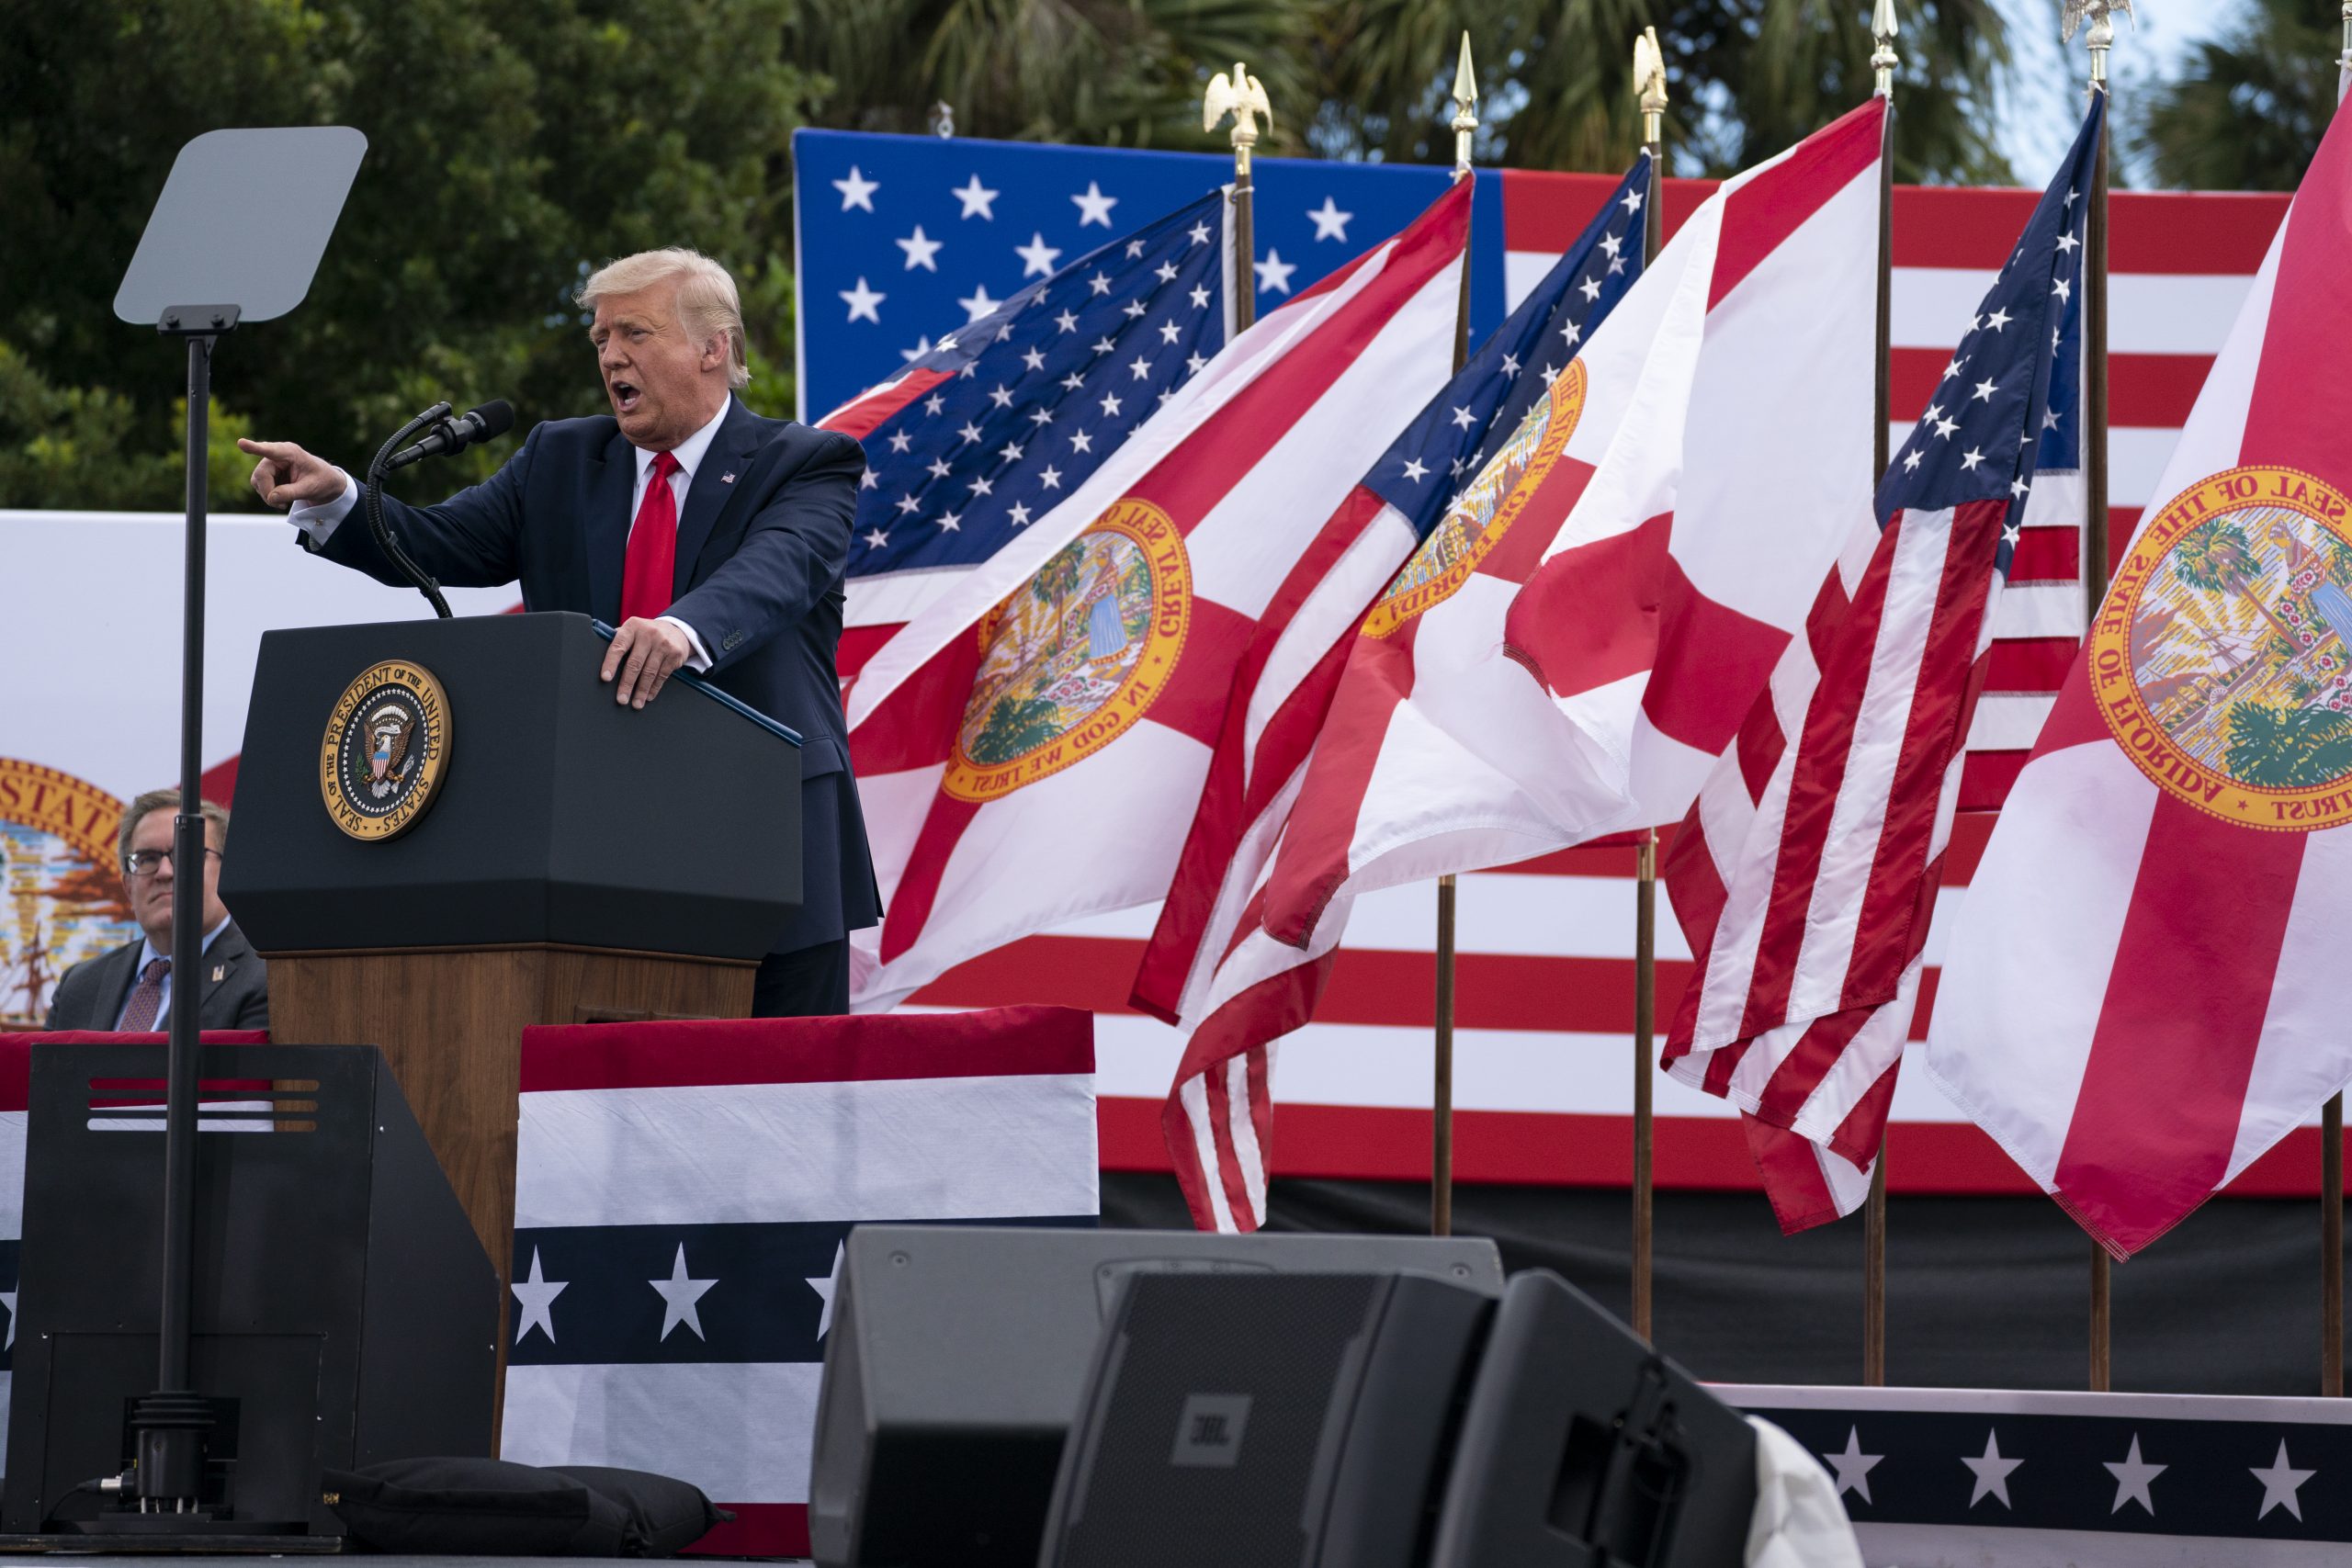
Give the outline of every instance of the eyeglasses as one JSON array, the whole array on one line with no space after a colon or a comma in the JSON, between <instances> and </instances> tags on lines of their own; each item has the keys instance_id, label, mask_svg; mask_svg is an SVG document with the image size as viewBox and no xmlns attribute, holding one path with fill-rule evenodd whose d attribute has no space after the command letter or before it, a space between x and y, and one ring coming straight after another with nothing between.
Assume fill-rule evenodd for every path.
<instances>
[{"instance_id":1,"label":"eyeglasses","mask_svg":"<svg viewBox=\"0 0 2352 1568\"><path fill-rule=\"evenodd\" d=\"M163 865L173 859L173 852L168 849L150 849L132 852L124 859L124 869L127 876L134 878L145 878L153 876ZM208 845L203 852L217 857L222 852Z\"/></svg>"}]
</instances>

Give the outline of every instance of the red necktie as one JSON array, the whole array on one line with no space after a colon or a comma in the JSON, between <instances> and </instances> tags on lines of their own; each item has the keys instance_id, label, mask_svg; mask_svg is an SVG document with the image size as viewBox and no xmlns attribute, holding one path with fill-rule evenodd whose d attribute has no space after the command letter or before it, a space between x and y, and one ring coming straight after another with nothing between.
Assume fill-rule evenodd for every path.
<instances>
[{"instance_id":1,"label":"red necktie","mask_svg":"<svg viewBox=\"0 0 2352 1568\"><path fill-rule=\"evenodd\" d=\"M676 502L668 479L681 468L673 453L665 450L655 457L650 477L628 542L620 614L623 619L658 617L673 603L677 519Z\"/></svg>"},{"instance_id":2,"label":"red necktie","mask_svg":"<svg viewBox=\"0 0 2352 1568\"><path fill-rule=\"evenodd\" d=\"M152 1029L160 1009L164 980L170 968L170 960L159 956L145 965L139 982L130 994L119 1028L124 1032L143 1032Z\"/></svg>"}]
</instances>

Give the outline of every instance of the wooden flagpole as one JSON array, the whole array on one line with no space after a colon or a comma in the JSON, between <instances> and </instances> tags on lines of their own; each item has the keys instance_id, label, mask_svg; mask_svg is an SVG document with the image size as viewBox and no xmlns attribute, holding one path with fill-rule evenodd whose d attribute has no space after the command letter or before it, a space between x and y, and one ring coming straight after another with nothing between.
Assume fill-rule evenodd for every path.
<instances>
[{"instance_id":1,"label":"wooden flagpole","mask_svg":"<svg viewBox=\"0 0 2352 1568\"><path fill-rule=\"evenodd\" d=\"M1438 878L1433 1011L1432 1144L1430 1235L1452 1235L1453 1146L1453 1101L1455 996L1456 878L1449 874ZM1451 124L1455 137L1454 179L1461 180L1470 175L1477 96L1467 30L1462 36L1453 98L1456 108ZM1458 374L1469 355L1472 246L1465 234L1460 286L1453 369Z\"/></svg>"},{"instance_id":2,"label":"wooden flagpole","mask_svg":"<svg viewBox=\"0 0 2352 1568\"><path fill-rule=\"evenodd\" d=\"M2070 41L2076 25L2087 17L2086 38L2090 62L2088 94L2107 96L2086 229L2085 378L2086 511L2082 557L2086 629L2096 618L2109 582L2109 434L2108 325L2109 162L2113 112L2107 63L2115 35L2111 13L2119 2L2128 14L2129 0L2067 0L2063 40ZM2092 1244L2089 1306L2088 1384L2097 1393L2111 1387L2110 1258L2105 1248Z\"/></svg>"},{"instance_id":3,"label":"wooden flagpole","mask_svg":"<svg viewBox=\"0 0 2352 1568\"><path fill-rule=\"evenodd\" d=\"M1877 283L1875 393L1871 482L1873 489L1890 463L1892 298L1892 199L1895 117L1893 79L1901 61L1894 47L1898 26L1893 0L1877 0L1872 17L1874 91L1885 102L1881 154L1881 213ZM1863 1382L1871 1387L1885 1383L1885 1327L1886 1149L1883 1138L1873 1164L1871 1182L1864 1210L1863 1328Z\"/></svg>"},{"instance_id":4,"label":"wooden flagpole","mask_svg":"<svg viewBox=\"0 0 2352 1568\"><path fill-rule=\"evenodd\" d=\"M1646 1340L1653 1339L1654 1130L1652 1061L1654 1052L1657 840L1655 831L1647 831L1636 852L1635 1001L1633 1098L1631 1321L1634 1331ZM1664 65L1654 27L1635 39L1634 76L1642 118L1643 141L1650 159L1644 256L1645 269L1662 247L1663 115L1668 100Z\"/></svg>"},{"instance_id":5,"label":"wooden flagpole","mask_svg":"<svg viewBox=\"0 0 2352 1568\"><path fill-rule=\"evenodd\" d=\"M1205 91L1204 102L1204 131L1214 131L1229 112L1234 119L1230 141L1236 164L1233 189L1233 252L1238 264L1234 275L1234 321L1237 333L1253 324L1255 317L1254 242L1252 232L1253 192L1251 172L1252 151L1260 134L1256 118L1262 115L1271 128L1271 107L1261 81L1249 75L1242 62L1237 62L1229 78L1222 72L1214 77Z\"/></svg>"},{"instance_id":6,"label":"wooden flagpole","mask_svg":"<svg viewBox=\"0 0 2352 1568\"><path fill-rule=\"evenodd\" d=\"M2343 1095L2339 1092L2329 1099L2323 1110L2322 1235L2322 1305L2323 1309L2322 1393L2326 1397L2341 1397L2344 1393L2344 1239ZM2339 57L2339 109L2352 96L2352 0L2342 4L2343 48Z\"/></svg>"}]
</instances>

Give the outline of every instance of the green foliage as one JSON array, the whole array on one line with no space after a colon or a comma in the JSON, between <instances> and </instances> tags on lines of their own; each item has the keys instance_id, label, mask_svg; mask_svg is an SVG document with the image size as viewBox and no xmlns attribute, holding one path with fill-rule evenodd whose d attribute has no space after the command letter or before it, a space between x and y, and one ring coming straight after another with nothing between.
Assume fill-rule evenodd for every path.
<instances>
[{"instance_id":1,"label":"green foliage","mask_svg":"<svg viewBox=\"0 0 2352 1568\"><path fill-rule=\"evenodd\" d=\"M1469 29L1482 91L1481 158L1519 167L1617 168L1632 159L1638 124L1628 85L1632 39L1644 25L1657 25L1668 59L1678 172L1723 174L1785 147L1864 100L1871 90L1869 0L1483 0L1452 8L1403 0L808 0L790 25L796 54L831 80L814 118L831 126L915 133L930 129L937 104L952 104L957 134L1125 145L1224 148L1225 133L1203 134L1198 113L1208 74L1238 58L1264 81L1275 112L1265 150L1417 162L1451 161L1450 92L1460 36ZM1923 0L1905 7L1899 178L2005 179L2008 171L1992 143L1996 85L2008 57L1995 0Z\"/></svg>"},{"instance_id":2,"label":"green foliage","mask_svg":"<svg viewBox=\"0 0 2352 1568\"><path fill-rule=\"evenodd\" d=\"M1530 7L1511 0L1476 0L1465 13L1400 0L1335 0L1322 26L1329 60L1317 145L1421 162L1452 157L1444 106L1460 28L1470 28L1487 101L1481 155L1521 168L1611 169L1631 161L1639 130L1630 91L1631 39L1644 25L1657 25L1668 73L1668 141L1675 173L1724 175L1787 147L1865 100L1872 90L1869 0L1548 0ZM1895 166L1900 180L2006 180L2011 176L1993 141L1996 88L2010 57L1995 0L1927 0L1903 6Z\"/></svg>"},{"instance_id":3,"label":"green foliage","mask_svg":"<svg viewBox=\"0 0 2352 1568\"><path fill-rule=\"evenodd\" d=\"M2334 6L2313 6L2306 0L2245 0L2238 26L2222 38L2197 45L2180 76L2149 94L2132 139L2162 185L2199 189L2293 190L2308 167L2336 107L2341 25Z\"/></svg>"},{"instance_id":4,"label":"green foliage","mask_svg":"<svg viewBox=\"0 0 2352 1568\"><path fill-rule=\"evenodd\" d=\"M90 511L175 509L184 506L185 396L168 404L175 441L153 448L130 440L139 412L128 399L101 388L60 388L48 381L15 347L0 340L0 504ZM254 464L234 446L237 437L253 434L249 418L225 411L217 397L209 401L208 478L213 496L253 500L246 482Z\"/></svg>"},{"instance_id":5,"label":"green foliage","mask_svg":"<svg viewBox=\"0 0 2352 1568\"><path fill-rule=\"evenodd\" d=\"M1054 702L1041 697L1007 696L995 703L982 729L970 747L969 754L973 761L988 766L1010 761L1054 739L1058 731L1059 708Z\"/></svg>"},{"instance_id":6,"label":"green foliage","mask_svg":"<svg viewBox=\"0 0 2352 1568\"><path fill-rule=\"evenodd\" d=\"M2319 708L2284 709L2252 701L2235 703L2230 709L2227 761L2232 775L2248 784L2273 788L2300 788L2334 782L2352 769L2352 715Z\"/></svg>"},{"instance_id":7,"label":"green foliage","mask_svg":"<svg viewBox=\"0 0 2352 1568\"><path fill-rule=\"evenodd\" d=\"M792 0L518 0L487 8L468 0L143 0L118 5L15 5L0 35L0 209L8 213L10 294L0 305L0 333L46 389L38 413L8 398L0 504L176 506L181 499L174 401L185 376L176 346L113 319L110 299L179 144L215 125L354 124L371 147L308 300L288 318L232 333L220 345L214 382L220 401L266 436L294 440L352 468L408 415L436 400L512 399L519 425L602 408L593 359L569 294L594 263L653 245L685 243L718 257L745 281L754 406L772 412L792 404L787 139L815 83L786 57L783 33ZM508 441L400 480L434 492L492 469L513 448ZM215 503L250 503L243 465Z\"/></svg>"}]
</instances>

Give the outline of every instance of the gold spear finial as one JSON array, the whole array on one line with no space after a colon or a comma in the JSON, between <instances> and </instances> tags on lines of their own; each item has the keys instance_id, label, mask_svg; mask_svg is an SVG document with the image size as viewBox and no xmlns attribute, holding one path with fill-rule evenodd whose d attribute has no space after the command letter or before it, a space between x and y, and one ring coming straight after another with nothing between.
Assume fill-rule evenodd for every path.
<instances>
[{"instance_id":1,"label":"gold spear finial","mask_svg":"<svg viewBox=\"0 0 2352 1568\"><path fill-rule=\"evenodd\" d=\"M1876 0L1872 19L1872 32L1876 46L1871 62L1874 74L1874 92L1877 96L1892 98L1894 73L1901 63L1894 47L1899 29L1893 0Z\"/></svg>"},{"instance_id":2,"label":"gold spear finial","mask_svg":"<svg viewBox=\"0 0 2352 1568\"><path fill-rule=\"evenodd\" d=\"M1204 105L1204 131L1213 131L1229 112L1234 120L1230 141L1235 154L1237 176L1245 179L1249 176L1251 150L1260 135L1256 118L1262 116L1271 130L1271 107L1261 81L1249 74L1241 62L1237 62L1230 76L1219 72L1207 85Z\"/></svg>"},{"instance_id":3,"label":"gold spear finial","mask_svg":"<svg viewBox=\"0 0 2352 1568\"><path fill-rule=\"evenodd\" d=\"M2352 0L2346 0L2342 6L2343 38L2344 48L2337 61L2341 73L2339 97L2352 94Z\"/></svg>"},{"instance_id":4,"label":"gold spear finial","mask_svg":"<svg viewBox=\"0 0 2352 1568\"><path fill-rule=\"evenodd\" d=\"M1655 27L1648 27L1634 39L1634 85L1643 118L1643 141L1653 149L1662 144L1662 117L1668 99L1665 66Z\"/></svg>"},{"instance_id":5,"label":"gold spear finial","mask_svg":"<svg viewBox=\"0 0 2352 1568\"><path fill-rule=\"evenodd\" d=\"M1455 110L1451 125L1455 136L1455 155L1454 172L1458 176L1471 168L1473 138L1479 122L1476 111L1477 94L1468 31L1462 34L1456 76L1452 91Z\"/></svg>"},{"instance_id":6,"label":"gold spear finial","mask_svg":"<svg viewBox=\"0 0 2352 1568\"><path fill-rule=\"evenodd\" d=\"M2069 43L2086 19L2090 23L2085 36L2090 57L2090 84L2093 91L2105 91L2108 81L2108 54L2114 42L2113 14L2119 12L2132 17L2136 28L2136 14L2132 10L2132 0L2063 0L2062 41Z\"/></svg>"}]
</instances>

